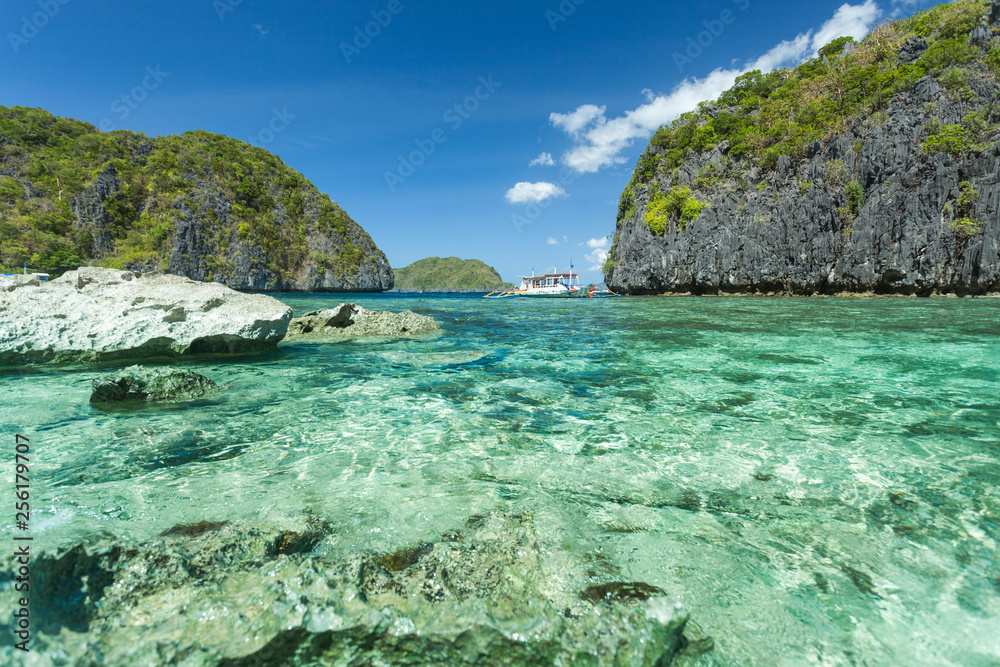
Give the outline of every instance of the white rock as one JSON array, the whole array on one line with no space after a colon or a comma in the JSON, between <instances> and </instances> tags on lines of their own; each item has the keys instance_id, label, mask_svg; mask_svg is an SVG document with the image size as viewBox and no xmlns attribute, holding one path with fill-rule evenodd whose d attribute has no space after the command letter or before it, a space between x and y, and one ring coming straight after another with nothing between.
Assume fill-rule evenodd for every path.
<instances>
[{"instance_id":1,"label":"white rock","mask_svg":"<svg viewBox=\"0 0 1000 667\"><path fill-rule=\"evenodd\" d=\"M0 275L0 292L9 292L23 286L30 285L37 286L41 283L38 276L31 274L15 274L13 275Z\"/></svg>"},{"instance_id":2,"label":"white rock","mask_svg":"<svg viewBox=\"0 0 1000 667\"><path fill-rule=\"evenodd\" d=\"M292 312L286 305L268 296L242 294L216 283L205 283L171 275L141 277L134 272L84 266L46 284L35 281L8 281L0 283L0 367L36 362L79 362L126 359L143 360L202 354L240 354L261 352L272 347L285 336Z\"/></svg>"}]
</instances>

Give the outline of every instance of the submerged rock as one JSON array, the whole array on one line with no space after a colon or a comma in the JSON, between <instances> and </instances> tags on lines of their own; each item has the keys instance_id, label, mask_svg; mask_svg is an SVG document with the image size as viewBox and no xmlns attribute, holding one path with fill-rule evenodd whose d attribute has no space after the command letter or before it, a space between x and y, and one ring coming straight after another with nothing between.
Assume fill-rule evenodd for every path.
<instances>
[{"instance_id":1,"label":"submerged rock","mask_svg":"<svg viewBox=\"0 0 1000 667\"><path fill-rule=\"evenodd\" d=\"M90 399L90 403L147 402L173 402L200 398L218 389L217 384L208 377L191 371L173 368L147 368L140 366L132 366L116 374L103 376L93 380L93 391Z\"/></svg>"},{"instance_id":2,"label":"submerged rock","mask_svg":"<svg viewBox=\"0 0 1000 667\"><path fill-rule=\"evenodd\" d=\"M667 665L677 656L688 658L712 645L704 640L687 645L683 632L688 616L658 588L639 583L607 585L608 590L628 589L629 595L578 595L569 583L546 572L530 514L493 513L471 519L466 527L429 542L391 554L355 553L339 558L326 555L323 539L331 530L325 522L304 533L220 521L177 527L151 542L106 541L39 556L32 564L34 598L42 603L32 610L37 652L76 664L281 664Z\"/></svg>"},{"instance_id":3,"label":"submerged rock","mask_svg":"<svg viewBox=\"0 0 1000 667\"><path fill-rule=\"evenodd\" d=\"M144 277L130 271L83 267L48 283L17 282L9 292L0 288L0 367L42 362L88 362L114 360L146 360L185 356L259 353L276 345L285 334L292 310L269 296L242 294L218 284L198 282L172 275Z\"/></svg>"},{"instance_id":4,"label":"submerged rock","mask_svg":"<svg viewBox=\"0 0 1000 667\"><path fill-rule=\"evenodd\" d=\"M355 337L370 336L397 336L423 333L439 329L438 325L432 318L407 311L396 313L385 311L371 311L355 304L341 304L334 308L310 312L301 317L292 319L289 325L286 340L302 338Z\"/></svg>"}]
</instances>

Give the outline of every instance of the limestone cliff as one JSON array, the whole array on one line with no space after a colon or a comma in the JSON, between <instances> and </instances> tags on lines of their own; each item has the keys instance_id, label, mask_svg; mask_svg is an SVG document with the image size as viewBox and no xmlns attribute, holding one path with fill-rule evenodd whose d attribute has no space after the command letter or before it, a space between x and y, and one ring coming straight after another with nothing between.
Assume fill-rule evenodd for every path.
<instances>
[{"instance_id":1,"label":"limestone cliff","mask_svg":"<svg viewBox=\"0 0 1000 667\"><path fill-rule=\"evenodd\" d=\"M630 293L764 293L819 294L861 292L928 295L938 293L973 295L1000 291L1000 21L1000 3L959 2L879 27L860 44L841 38L792 71L747 74L718 99L657 132L641 159L620 203L616 234L604 272L612 290Z\"/></svg>"},{"instance_id":2,"label":"limestone cliff","mask_svg":"<svg viewBox=\"0 0 1000 667\"><path fill-rule=\"evenodd\" d=\"M86 263L145 272L166 272L200 280L219 282L235 289L317 291L382 291L393 287L393 274L385 257L366 232L326 195L271 153L230 138L201 131L155 138L125 131L101 133L88 123L57 117L38 109L0 107L0 268L14 269L26 262L34 269L57 274Z\"/></svg>"}]
</instances>

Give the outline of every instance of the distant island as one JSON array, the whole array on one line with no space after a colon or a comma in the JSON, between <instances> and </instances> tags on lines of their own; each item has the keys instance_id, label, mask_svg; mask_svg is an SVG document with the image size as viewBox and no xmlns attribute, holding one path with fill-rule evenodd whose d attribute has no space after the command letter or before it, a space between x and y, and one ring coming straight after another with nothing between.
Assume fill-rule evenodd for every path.
<instances>
[{"instance_id":1,"label":"distant island","mask_svg":"<svg viewBox=\"0 0 1000 667\"><path fill-rule=\"evenodd\" d=\"M429 257L413 263L406 267L393 270L395 277L395 291L474 292L486 292L506 288L513 289L513 285L504 281L496 270L477 259L463 260L456 257L441 258L437 257Z\"/></svg>"}]
</instances>

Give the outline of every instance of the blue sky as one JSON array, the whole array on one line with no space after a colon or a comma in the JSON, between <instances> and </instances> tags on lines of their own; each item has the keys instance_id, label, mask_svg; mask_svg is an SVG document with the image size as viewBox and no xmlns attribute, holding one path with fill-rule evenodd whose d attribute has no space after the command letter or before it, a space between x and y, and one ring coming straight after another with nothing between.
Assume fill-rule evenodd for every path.
<instances>
[{"instance_id":1,"label":"blue sky","mask_svg":"<svg viewBox=\"0 0 1000 667\"><path fill-rule=\"evenodd\" d=\"M0 105L39 107L107 129L128 129L156 136L203 128L267 147L327 193L366 229L396 268L428 256L479 258L496 268L506 279L574 261L585 282L602 279L597 266L614 228L618 197L630 178L632 168L656 127L725 90L743 70L793 65L839 35L863 36L873 23L932 4L920 1L795 2L784 0L712 0L708 2L612 2L608 0L530 0L504 3L392 0L265 2L261 0L175 0L167 2L56 0L4 0L0 8Z\"/></svg>"}]
</instances>

